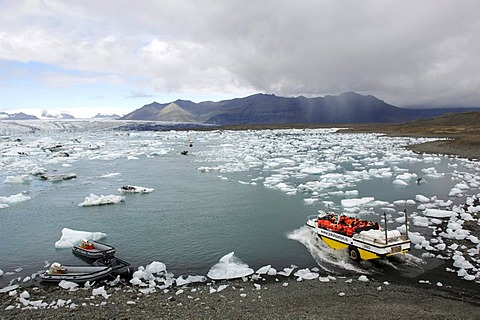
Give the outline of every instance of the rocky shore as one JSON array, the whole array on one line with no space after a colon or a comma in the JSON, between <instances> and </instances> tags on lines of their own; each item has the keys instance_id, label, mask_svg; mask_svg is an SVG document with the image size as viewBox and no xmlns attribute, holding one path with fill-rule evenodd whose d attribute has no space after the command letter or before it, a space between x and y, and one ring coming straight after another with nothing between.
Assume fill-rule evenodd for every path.
<instances>
[{"instance_id":1,"label":"rocky shore","mask_svg":"<svg viewBox=\"0 0 480 320\"><path fill-rule=\"evenodd\" d=\"M194 284L162 290L149 294L143 294L126 282L112 287L104 284L103 294L96 294L92 288L81 288L74 292L70 292L57 286L34 287L18 290L16 295L0 294L0 319L193 319L399 319L478 319L480 312L480 303L471 291L465 293L460 289L438 283L422 282L417 285L409 285L394 283L368 276L322 276L314 280L297 281L294 277L273 277L269 279L223 281L206 283L198 285ZM20 296L25 289L29 294L28 301L34 302L27 307L20 303L21 307L10 308L19 305ZM41 300L50 306L45 308L33 308L34 303Z\"/></svg>"}]
</instances>

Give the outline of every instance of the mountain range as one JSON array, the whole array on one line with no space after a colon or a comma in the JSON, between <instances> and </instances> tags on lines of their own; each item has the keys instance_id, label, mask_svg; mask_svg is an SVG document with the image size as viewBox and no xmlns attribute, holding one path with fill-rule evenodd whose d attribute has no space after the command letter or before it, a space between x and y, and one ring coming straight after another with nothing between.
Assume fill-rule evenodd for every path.
<instances>
[{"instance_id":1,"label":"mountain range","mask_svg":"<svg viewBox=\"0 0 480 320\"><path fill-rule=\"evenodd\" d=\"M152 102L121 117L115 114L97 114L94 119L108 119L154 121L189 124L188 128L197 125L238 125L293 124L316 124L403 123L421 119L428 119L448 113L461 113L471 111L480 111L480 108L454 108L414 109L400 108L387 103L371 95L362 95L352 92L346 92L339 95L309 98L305 97L282 97L270 94L257 94L246 97L220 101L216 102L208 101L197 103L186 100L177 100L173 102L165 103ZM4 112L0 112L0 120L34 120L38 117L20 112L11 114ZM66 112L61 114L44 111L41 119L76 119Z\"/></svg>"},{"instance_id":2,"label":"mountain range","mask_svg":"<svg viewBox=\"0 0 480 320\"><path fill-rule=\"evenodd\" d=\"M161 104L156 102L146 105L120 118L120 120L144 120L199 123L221 125L260 124L341 123L398 123L433 117L450 112L480 111L480 108L460 108L412 109L400 108L387 103L371 95L365 96L350 91L336 96L331 96L308 98L302 96L298 97L283 97L267 94L257 94L246 97L216 102L209 101L197 103L185 100L177 100L173 102Z\"/></svg>"}]
</instances>

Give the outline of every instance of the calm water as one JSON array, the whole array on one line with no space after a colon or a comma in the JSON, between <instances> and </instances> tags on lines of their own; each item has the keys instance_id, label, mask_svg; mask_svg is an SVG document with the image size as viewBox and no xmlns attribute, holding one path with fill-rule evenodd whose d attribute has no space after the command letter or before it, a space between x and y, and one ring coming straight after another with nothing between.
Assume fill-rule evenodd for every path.
<instances>
[{"instance_id":1,"label":"calm water","mask_svg":"<svg viewBox=\"0 0 480 320\"><path fill-rule=\"evenodd\" d=\"M77 173L77 179L59 182L41 181L35 178L26 184L0 184L0 196L7 196L21 192L27 193L33 199L0 210L0 269L6 272L22 267L23 271L0 277L0 287L6 285L14 277L29 275L44 268L45 262L59 261L65 264L84 264L67 249L55 249L54 244L61 236L62 228L107 233L107 238L100 240L116 247L118 257L131 262L133 266L145 265L155 260L164 262L175 275L204 274L225 254L234 251L236 256L255 269L268 264L278 269L292 265L313 267L317 263L305 246L298 241L289 239L286 235L304 226L306 216L323 207L319 201L309 206L303 201L313 195L298 192L294 196L275 188L268 188L263 185L264 179L274 174L286 174L284 183L294 186L313 180L321 179L321 175L288 175L289 167L265 165L268 159L296 159L296 164L322 157L323 153L331 152L333 146L322 147L322 142L331 139L329 134L321 131L310 131L308 135L278 131L273 139L270 132L219 133L183 133L131 134L106 133L75 135L83 144L71 150L72 156L67 159L54 159L40 154L35 156L46 170ZM374 163L370 150L363 148L364 154L359 155L364 168L399 166L421 176L423 168L434 167L445 176L429 180L436 182L400 188L392 184L393 178L374 178L357 181L349 189L358 191L358 197L370 197L391 203L400 199L414 199L415 195L435 196L447 200L449 191L458 181L452 178L453 170L470 171L476 175L475 169L465 167L462 161L446 158L424 161L422 156L407 154L418 161L399 161L382 165ZM107 195L118 194L117 189L126 183L156 189L151 194L127 194L125 202L106 206L84 207L77 206L91 193ZM247 156L260 159L263 164L252 165L251 161L239 169L202 172L196 169L203 166L232 168L240 164ZM343 196L327 193L340 190L331 187L320 199L339 203ZM341 160L332 173L342 173L353 169L349 161ZM7 176L22 174L21 169L13 170L7 166L0 176L1 181ZM71 145L72 134L63 134L55 139ZM296 144L285 149L284 141L302 141L306 143ZM83 147L88 143L100 145L101 149L91 150ZM190 137L196 141L191 149L185 143ZM423 251L415 249L411 254L420 256ZM181 150L188 150L190 155L180 156ZM396 142L388 152L396 152ZM381 159L384 149L374 156ZM101 177L112 173L119 174L112 177ZM412 227L428 235L429 231ZM352 153L350 148L338 153ZM375 208L377 215L382 212L381 208ZM34 140L42 137L37 136L25 139ZM459 204L464 198L454 198ZM311 156L312 148L318 155Z\"/></svg>"}]
</instances>

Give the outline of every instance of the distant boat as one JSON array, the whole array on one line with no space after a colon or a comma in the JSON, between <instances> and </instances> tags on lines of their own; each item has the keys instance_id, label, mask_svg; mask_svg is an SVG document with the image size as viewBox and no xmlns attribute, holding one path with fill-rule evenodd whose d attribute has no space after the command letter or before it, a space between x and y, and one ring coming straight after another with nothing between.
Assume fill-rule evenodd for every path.
<instances>
[{"instance_id":1,"label":"distant boat","mask_svg":"<svg viewBox=\"0 0 480 320\"><path fill-rule=\"evenodd\" d=\"M63 280L74 282L81 282L92 281L102 279L108 276L112 271L112 266L80 266L62 265L58 262L54 262L50 267L50 268L43 273L39 275L42 281L53 282L59 282Z\"/></svg>"},{"instance_id":2,"label":"distant boat","mask_svg":"<svg viewBox=\"0 0 480 320\"><path fill-rule=\"evenodd\" d=\"M87 258L91 259L95 259L106 258L114 256L116 249L112 246L105 244L93 241L89 241L83 238L79 244L72 247L72 252L77 255Z\"/></svg>"}]
</instances>

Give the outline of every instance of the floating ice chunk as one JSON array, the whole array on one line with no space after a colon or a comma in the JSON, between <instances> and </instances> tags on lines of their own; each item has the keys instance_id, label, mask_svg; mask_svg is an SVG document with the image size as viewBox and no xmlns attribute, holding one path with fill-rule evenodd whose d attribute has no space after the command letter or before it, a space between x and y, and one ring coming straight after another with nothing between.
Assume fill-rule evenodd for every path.
<instances>
[{"instance_id":1,"label":"floating ice chunk","mask_svg":"<svg viewBox=\"0 0 480 320\"><path fill-rule=\"evenodd\" d=\"M255 273L258 274L267 274L271 268L271 265L268 265L264 266L258 269Z\"/></svg>"},{"instance_id":2,"label":"floating ice chunk","mask_svg":"<svg viewBox=\"0 0 480 320\"><path fill-rule=\"evenodd\" d=\"M103 238L107 236L105 233L99 232L95 232L79 231L66 228L62 228L62 235L60 239L55 243L55 248L67 248L72 247L77 244L83 239L92 240L96 241Z\"/></svg>"},{"instance_id":3,"label":"floating ice chunk","mask_svg":"<svg viewBox=\"0 0 480 320\"><path fill-rule=\"evenodd\" d=\"M10 285L6 287L0 289L0 293L4 293L15 290L20 287L18 286L20 285Z\"/></svg>"},{"instance_id":4,"label":"floating ice chunk","mask_svg":"<svg viewBox=\"0 0 480 320\"><path fill-rule=\"evenodd\" d=\"M438 173L435 167L431 167L429 168L425 168L421 170L424 173L429 177L434 178L439 178L443 176L443 173Z\"/></svg>"},{"instance_id":5,"label":"floating ice chunk","mask_svg":"<svg viewBox=\"0 0 480 320\"><path fill-rule=\"evenodd\" d=\"M277 274L277 270L274 268L270 268L268 272L267 271L267 275L272 276L278 275Z\"/></svg>"},{"instance_id":6,"label":"floating ice chunk","mask_svg":"<svg viewBox=\"0 0 480 320\"><path fill-rule=\"evenodd\" d=\"M346 199L342 199L341 202L342 206L347 208L356 207L369 204L370 203L374 201L374 197L362 197L364 198Z\"/></svg>"},{"instance_id":7,"label":"floating ice chunk","mask_svg":"<svg viewBox=\"0 0 480 320\"><path fill-rule=\"evenodd\" d=\"M0 276L2 276L4 272L2 272L4 271L0 269Z\"/></svg>"},{"instance_id":8,"label":"floating ice chunk","mask_svg":"<svg viewBox=\"0 0 480 320\"><path fill-rule=\"evenodd\" d=\"M471 188L466 184L464 183L459 183L455 185L455 188L461 189L462 190L466 190Z\"/></svg>"},{"instance_id":9,"label":"floating ice chunk","mask_svg":"<svg viewBox=\"0 0 480 320\"><path fill-rule=\"evenodd\" d=\"M236 257L234 255L234 251L221 258L217 264L210 268L209 272L207 274L208 277L214 280L222 280L240 278L253 274L254 270L250 268L244 263Z\"/></svg>"},{"instance_id":10,"label":"floating ice chunk","mask_svg":"<svg viewBox=\"0 0 480 320\"><path fill-rule=\"evenodd\" d=\"M176 280L176 284L177 286L181 286L186 285L192 283L204 282L207 280L205 276L193 276L189 275L186 279L183 279L183 276L178 277Z\"/></svg>"},{"instance_id":11,"label":"floating ice chunk","mask_svg":"<svg viewBox=\"0 0 480 320\"><path fill-rule=\"evenodd\" d=\"M419 194L415 196L415 200L419 202L424 203L430 202L430 199L427 197Z\"/></svg>"},{"instance_id":12,"label":"floating ice chunk","mask_svg":"<svg viewBox=\"0 0 480 320\"><path fill-rule=\"evenodd\" d=\"M301 269L296 272L295 272L294 276L295 276L303 280L311 280L315 279L319 277L319 274L316 272L312 272L307 268L305 269Z\"/></svg>"},{"instance_id":13,"label":"floating ice chunk","mask_svg":"<svg viewBox=\"0 0 480 320\"><path fill-rule=\"evenodd\" d=\"M90 196L86 197L84 201L85 202L80 203L79 206L95 206L113 204L119 203L123 201L124 201L125 197L121 196L113 195L106 195L108 196L102 195L98 196L92 193Z\"/></svg>"},{"instance_id":14,"label":"floating ice chunk","mask_svg":"<svg viewBox=\"0 0 480 320\"><path fill-rule=\"evenodd\" d=\"M421 235L417 232L409 232L408 235L411 242L415 244L420 244L425 241L426 241L425 237Z\"/></svg>"},{"instance_id":15,"label":"floating ice chunk","mask_svg":"<svg viewBox=\"0 0 480 320\"><path fill-rule=\"evenodd\" d=\"M396 179L407 181L410 181L412 179L416 179L417 177L418 176L414 173L409 173L405 172L405 173L398 175L397 175Z\"/></svg>"},{"instance_id":16,"label":"floating ice chunk","mask_svg":"<svg viewBox=\"0 0 480 320\"><path fill-rule=\"evenodd\" d=\"M31 199L31 197L29 196L27 196L21 193L17 193L19 194L12 195L8 197L0 197L0 204L5 204L9 205L18 203L26 201Z\"/></svg>"},{"instance_id":17,"label":"floating ice chunk","mask_svg":"<svg viewBox=\"0 0 480 320\"><path fill-rule=\"evenodd\" d=\"M10 184L21 184L30 182L32 180L30 176L28 175L22 175L18 176L7 176L3 182L3 183Z\"/></svg>"},{"instance_id":18,"label":"floating ice chunk","mask_svg":"<svg viewBox=\"0 0 480 320\"><path fill-rule=\"evenodd\" d=\"M397 179L396 179L391 183L399 186L408 186L408 183L403 180Z\"/></svg>"},{"instance_id":19,"label":"floating ice chunk","mask_svg":"<svg viewBox=\"0 0 480 320\"><path fill-rule=\"evenodd\" d=\"M293 271L294 270L293 266L292 268L285 268L281 271L277 272L278 275L283 275L281 276L289 277Z\"/></svg>"},{"instance_id":20,"label":"floating ice chunk","mask_svg":"<svg viewBox=\"0 0 480 320\"><path fill-rule=\"evenodd\" d=\"M359 193L358 190L347 190L349 191L345 191L345 193L344 193L346 197L353 197L358 196Z\"/></svg>"},{"instance_id":21,"label":"floating ice chunk","mask_svg":"<svg viewBox=\"0 0 480 320\"><path fill-rule=\"evenodd\" d=\"M156 261L151 262L147 267L146 265L145 272L152 274L159 273L166 271L166 266L164 263Z\"/></svg>"},{"instance_id":22,"label":"floating ice chunk","mask_svg":"<svg viewBox=\"0 0 480 320\"><path fill-rule=\"evenodd\" d=\"M100 178L112 178L116 177L121 176L121 173L117 173L119 172L115 173L110 173L103 175L100 176Z\"/></svg>"},{"instance_id":23,"label":"floating ice chunk","mask_svg":"<svg viewBox=\"0 0 480 320\"><path fill-rule=\"evenodd\" d=\"M444 218L455 217L459 214L457 213L449 210L431 209L426 209L424 212L425 216L429 217L440 218Z\"/></svg>"},{"instance_id":24,"label":"floating ice chunk","mask_svg":"<svg viewBox=\"0 0 480 320\"><path fill-rule=\"evenodd\" d=\"M428 227L428 218L426 217L415 216L413 219L413 223L415 226L424 227Z\"/></svg>"},{"instance_id":25,"label":"floating ice chunk","mask_svg":"<svg viewBox=\"0 0 480 320\"><path fill-rule=\"evenodd\" d=\"M463 195L463 191L461 189L457 188L456 189L455 187L451 189L448 195L450 197L461 197Z\"/></svg>"}]
</instances>

